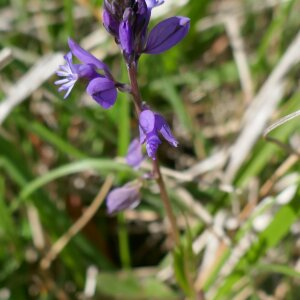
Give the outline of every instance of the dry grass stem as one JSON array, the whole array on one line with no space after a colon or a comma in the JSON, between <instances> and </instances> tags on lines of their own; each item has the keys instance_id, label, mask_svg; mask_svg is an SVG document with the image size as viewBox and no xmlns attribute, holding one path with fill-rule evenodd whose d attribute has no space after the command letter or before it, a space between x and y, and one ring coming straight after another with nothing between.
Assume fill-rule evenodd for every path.
<instances>
[{"instance_id":1,"label":"dry grass stem","mask_svg":"<svg viewBox=\"0 0 300 300\"><path fill-rule=\"evenodd\" d=\"M0 51L0 70L4 68L6 65L10 63L10 62L13 58L13 53L11 49L9 48L5 48Z\"/></svg>"},{"instance_id":2,"label":"dry grass stem","mask_svg":"<svg viewBox=\"0 0 300 300\"><path fill-rule=\"evenodd\" d=\"M239 74L240 81L242 89L244 93L245 99L246 104L252 100L253 96L253 83L249 67L247 56L245 50L244 43L240 33L240 26L237 18L232 16L225 18L225 28L228 35L233 53L234 59L236 63Z\"/></svg>"},{"instance_id":3,"label":"dry grass stem","mask_svg":"<svg viewBox=\"0 0 300 300\"><path fill-rule=\"evenodd\" d=\"M29 205L27 208L28 219L30 226L32 234L33 239L33 243L37 250L43 250L45 247L45 241L43 231L38 212L35 206Z\"/></svg>"},{"instance_id":4,"label":"dry grass stem","mask_svg":"<svg viewBox=\"0 0 300 300\"><path fill-rule=\"evenodd\" d=\"M109 175L106 179L97 196L93 201L91 205L87 208L79 219L69 228L67 232L58 239L45 256L41 261L40 265L42 269L48 269L53 261L62 250L68 243L92 218L96 213L98 209L103 202L112 185L113 181L113 176Z\"/></svg>"},{"instance_id":5,"label":"dry grass stem","mask_svg":"<svg viewBox=\"0 0 300 300\"><path fill-rule=\"evenodd\" d=\"M291 2L291 0L266 0L262 1L254 1L256 2L246 6L241 4L236 4L237 0L232 6L231 4L230 10L227 6L227 0L221 9L218 5L218 10L213 16L209 16L202 19L197 23L196 27L199 32L205 31L211 28L216 26L223 25L228 17L242 17L247 14L252 13L258 13L282 4Z\"/></svg>"},{"instance_id":6,"label":"dry grass stem","mask_svg":"<svg viewBox=\"0 0 300 300\"><path fill-rule=\"evenodd\" d=\"M58 65L63 63L63 58L62 54L58 53L53 54L45 55L13 86L12 87L7 97L0 104L0 126L12 110L29 96L42 85L45 81L49 79L57 69Z\"/></svg>"},{"instance_id":7,"label":"dry grass stem","mask_svg":"<svg viewBox=\"0 0 300 300\"><path fill-rule=\"evenodd\" d=\"M257 139L261 136L268 121L271 117L275 109L282 98L284 91L284 81L285 77L292 67L296 65L300 60L300 31L297 35L267 80L253 100L253 101L244 115L243 127L236 141L231 148L230 158L229 163L225 171L225 178L226 182L231 182L242 165L250 153Z\"/></svg>"},{"instance_id":8,"label":"dry grass stem","mask_svg":"<svg viewBox=\"0 0 300 300\"><path fill-rule=\"evenodd\" d=\"M299 156L295 154L294 154L292 155L291 155L281 164L273 174L262 186L259 193L260 197L263 197L269 194L271 191L275 183L293 166L299 161Z\"/></svg>"},{"instance_id":9,"label":"dry grass stem","mask_svg":"<svg viewBox=\"0 0 300 300\"><path fill-rule=\"evenodd\" d=\"M284 117L277 121L266 129L263 133L263 136L266 137L272 131L278 127L295 118L300 116L300 110L297 111L292 113Z\"/></svg>"},{"instance_id":10,"label":"dry grass stem","mask_svg":"<svg viewBox=\"0 0 300 300\"><path fill-rule=\"evenodd\" d=\"M98 269L94 266L90 266L87 270L85 285L84 290L84 296L88 298L94 297L96 289L97 281Z\"/></svg>"}]
</instances>

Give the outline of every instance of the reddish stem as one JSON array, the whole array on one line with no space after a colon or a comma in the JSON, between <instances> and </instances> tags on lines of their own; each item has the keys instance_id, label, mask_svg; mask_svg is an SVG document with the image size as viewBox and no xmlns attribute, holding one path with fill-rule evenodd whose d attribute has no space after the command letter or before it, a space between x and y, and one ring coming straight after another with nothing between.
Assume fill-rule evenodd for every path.
<instances>
[{"instance_id":1,"label":"reddish stem","mask_svg":"<svg viewBox=\"0 0 300 300\"><path fill-rule=\"evenodd\" d=\"M163 178L161 174L159 163L157 158L156 160L153 160L153 172L156 176L155 177L157 183L159 187L161 197L168 219L170 223L171 233L172 238L174 241L175 245L179 245L179 234L176 222L176 219L172 210L171 204L168 196ZM137 80L137 68L136 63L132 63L127 66L128 70L129 77L131 85L131 91L133 98L136 112L138 119L142 109L142 100Z\"/></svg>"}]
</instances>

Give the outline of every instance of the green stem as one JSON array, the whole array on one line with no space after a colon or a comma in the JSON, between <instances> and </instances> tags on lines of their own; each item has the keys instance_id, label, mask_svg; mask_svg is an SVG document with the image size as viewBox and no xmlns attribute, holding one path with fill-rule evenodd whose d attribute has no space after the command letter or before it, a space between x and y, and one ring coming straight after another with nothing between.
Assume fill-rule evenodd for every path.
<instances>
[{"instance_id":1,"label":"green stem","mask_svg":"<svg viewBox=\"0 0 300 300\"><path fill-rule=\"evenodd\" d=\"M125 269L130 269L131 265L130 253L129 246L129 241L128 234L126 226L126 222L125 218L124 213L119 213L118 216L118 224L119 228L118 233L119 249L119 253L122 266Z\"/></svg>"},{"instance_id":2,"label":"green stem","mask_svg":"<svg viewBox=\"0 0 300 300\"><path fill-rule=\"evenodd\" d=\"M71 0L64 0L64 14L66 19L65 28L68 37L73 35L74 22L73 17L73 1Z\"/></svg>"},{"instance_id":3,"label":"green stem","mask_svg":"<svg viewBox=\"0 0 300 300\"><path fill-rule=\"evenodd\" d=\"M118 109L117 113L118 127L118 156L125 156L126 154L130 139L130 125L129 102L126 98L128 95L122 94L118 96L123 98L122 101L118 101ZM129 269L131 265L130 249L129 244L129 236L126 222L125 217L123 213L118 213L118 232L119 254L120 259L123 269ZM119 175L119 180L126 178L126 173L121 172ZM126 77L126 70L124 73L122 69L122 77Z\"/></svg>"}]
</instances>

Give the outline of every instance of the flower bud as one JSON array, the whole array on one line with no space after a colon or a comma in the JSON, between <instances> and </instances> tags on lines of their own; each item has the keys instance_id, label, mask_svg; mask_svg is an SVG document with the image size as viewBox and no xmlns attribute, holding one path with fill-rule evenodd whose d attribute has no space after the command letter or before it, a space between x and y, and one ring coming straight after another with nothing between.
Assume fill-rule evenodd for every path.
<instances>
[{"instance_id":1,"label":"flower bud","mask_svg":"<svg viewBox=\"0 0 300 300\"><path fill-rule=\"evenodd\" d=\"M119 23L114 17L108 10L104 8L103 13L103 24L106 29L109 33L117 38L118 38L119 30Z\"/></svg>"}]
</instances>

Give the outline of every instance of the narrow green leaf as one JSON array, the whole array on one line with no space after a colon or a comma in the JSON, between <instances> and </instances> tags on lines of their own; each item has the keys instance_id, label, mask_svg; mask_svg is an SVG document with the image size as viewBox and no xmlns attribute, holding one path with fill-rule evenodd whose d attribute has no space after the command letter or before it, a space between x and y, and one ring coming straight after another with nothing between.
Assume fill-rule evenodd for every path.
<instances>
[{"instance_id":1,"label":"narrow green leaf","mask_svg":"<svg viewBox=\"0 0 300 300\"><path fill-rule=\"evenodd\" d=\"M103 174L113 171L126 171L131 174L135 172L128 166L124 164L118 163L112 160L108 159L86 159L80 161L74 162L57 168L34 180L26 185L26 186L21 192L19 198L23 200L27 198L41 187L46 184L56 179L72 174L89 170L94 170L99 172Z\"/></svg>"},{"instance_id":2,"label":"narrow green leaf","mask_svg":"<svg viewBox=\"0 0 300 300\"><path fill-rule=\"evenodd\" d=\"M5 184L4 178L0 178L0 237L3 237L11 242L16 245L18 244L18 236L15 225L11 217L12 216L10 210L9 210L7 205L4 200Z\"/></svg>"},{"instance_id":3,"label":"narrow green leaf","mask_svg":"<svg viewBox=\"0 0 300 300\"><path fill-rule=\"evenodd\" d=\"M229 294L232 289L233 285L238 281L241 275L245 274L249 272L249 268L255 267L256 264L260 257L261 257L265 254L267 250L273 247L281 240L282 240L289 231L291 225L299 218L300 212L299 189L296 197L288 204L280 208L281 209L277 212L269 226L262 232L259 235L257 241L253 243L249 249L245 254L240 260L236 266L233 271L225 280L222 285L219 289L215 298L217 300L222 299Z\"/></svg>"},{"instance_id":4,"label":"narrow green leaf","mask_svg":"<svg viewBox=\"0 0 300 300\"><path fill-rule=\"evenodd\" d=\"M73 16L73 1L71 0L64 0L64 9L65 23L65 27L66 35L70 37L73 36L74 21Z\"/></svg>"},{"instance_id":5,"label":"narrow green leaf","mask_svg":"<svg viewBox=\"0 0 300 300\"><path fill-rule=\"evenodd\" d=\"M283 265L273 264L259 264L255 267L255 271L262 272L273 273L277 273L295 278L300 279L300 272L298 272L294 269L291 267Z\"/></svg>"},{"instance_id":6,"label":"narrow green leaf","mask_svg":"<svg viewBox=\"0 0 300 300\"><path fill-rule=\"evenodd\" d=\"M155 278L151 277L142 280L131 273L122 273L122 276L116 273L102 273L98 275L97 285L97 289L100 293L104 295L113 297L117 299L128 300L138 300L142 299L161 300L174 300L178 298L172 290L164 284Z\"/></svg>"},{"instance_id":7,"label":"narrow green leaf","mask_svg":"<svg viewBox=\"0 0 300 300\"><path fill-rule=\"evenodd\" d=\"M86 155L69 143L67 142L58 135L54 133L40 123L34 122L27 124L27 128L39 136L44 140L55 146L57 150L72 157L77 158L84 158L87 156Z\"/></svg>"}]
</instances>

